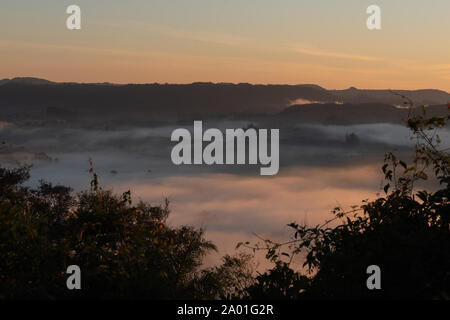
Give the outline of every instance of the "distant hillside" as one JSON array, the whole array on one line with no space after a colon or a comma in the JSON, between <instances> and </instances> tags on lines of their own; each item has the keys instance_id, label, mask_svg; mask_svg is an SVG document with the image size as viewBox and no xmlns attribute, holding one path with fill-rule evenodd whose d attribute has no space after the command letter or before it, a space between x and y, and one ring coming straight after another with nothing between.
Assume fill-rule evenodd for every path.
<instances>
[{"instance_id":1,"label":"distant hillside","mask_svg":"<svg viewBox=\"0 0 450 320\"><path fill-rule=\"evenodd\" d=\"M329 119L342 117L349 119L358 118L383 119L387 116L397 115L403 111L394 108L393 105L401 105L404 100L388 90L361 90L354 88L343 90L327 90L319 86L310 84L300 85L255 85L244 83L237 84L223 83L196 83L183 85L171 84L135 84L119 85L107 83L80 84L76 83L57 83L43 79L26 77L0 80L0 116L4 119L61 119L69 121L89 121L99 122L106 121L142 123L154 121L216 116L277 114L287 109L281 116L296 118L300 113L306 118L317 119L321 117ZM418 104L437 105L444 104L450 101L450 94L437 90L416 90L412 91L398 90L398 93L409 97ZM294 102L307 104L301 109L297 110L298 106L289 107ZM344 102L342 107L333 102Z\"/></svg>"},{"instance_id":2,"label":"distant hillside","mask_svg":"<svg viewBox=\"0 0 450 320\"><path fill-rule=\"evenodd\" d=\"M291 101L301 98L316 101L333 101L333 96L326 90L318 86L310 85L298 85L294 86L280 85L224 84L202 83L197 83L185 85L159 84L120 85L100 84L46 83L42 81L30 80L13 80L0 84L0 114L23 114L30 113L35 114L44 113L51 107L50 111L60 108L59 114L66 112L73 117L75 113L80 117L104 116L103 117L119 116L123 119L131 118L148 119L170 116L191 116L198 115L207 116L237 114L259 114L279 112L289 105Z\"/></svg>"},{"instance_id":3,"label":"distant hillside","mask_svg":"<svg viewBox=\"0 0 450 320\"><path fill-rule=\"evenodd\" d=\"M37 85L42 85L55 84L57 83L53 82L44 79L29 77L15 77L17 78L9 79L4 79L0 80L0 85L7 84L15 83L16 84Z\"/></svg>"},{"instance_id":4,"label":"distant hillside","mask_svg":"<svg viewBox=\"0 0 450 320\"><path fill-rule=\"evenodd\" d=\"M408 97L417 105L431 105L444 104L450 101L450 94L444 91L432 89L420 90L367 90L352 88L344 90L330 90L329 92L336 96L336 99L348 103L380 103L396 105L403 105L404 99L397 95L393 94L393 92Z\"/></svg>"}]
</instances>

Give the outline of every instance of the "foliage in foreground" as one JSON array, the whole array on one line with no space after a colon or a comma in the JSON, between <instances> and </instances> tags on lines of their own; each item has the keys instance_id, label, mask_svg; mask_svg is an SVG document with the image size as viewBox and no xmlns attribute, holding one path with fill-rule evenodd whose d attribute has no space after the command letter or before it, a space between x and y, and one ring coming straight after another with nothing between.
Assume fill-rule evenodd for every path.
<instances>
[{"instance_id":1,"label":"foliage in foreground","mask_svg":"<svg viewBox=\"0 0 450 320\"><path fill-rule=\"evenodd\" d=\"M185 226L174 228L167 225L166 220L169 214L168 204L153 206L143 202L133 205L130 192L116 195L99 187L97 175L93 173L91 189L72 196L70 188L42 182L35 190L22 185L29 177L29 167L14 169L0 168L0 298L60 299L65 298L139 298L177 299L220 298L241 282L240 277L248 275L241 272L242 264L248 257L244 255L234 257L224 256L224 265L214 268L200 270L205 254L217 248L205 239L203 230ZM66 286L66 268L70 265L79 265L82 271L82 290L68 290ZM221 275L220 282L212 281L218 278L218 271Z\"/></svg>"},{"instance_id":2,"label":"foliage in foreground","mask_svg":"<svg viewBox=\"0 0 450 320\"><path fill-rule=\"evenodd\" d=\"M168 204L153 206L143 202L133 205L130 192L116 195L99 187L97 175L91 170L93 177L90 190L72 196L70 188L42 182L36 189L22 186L29 177L29 168L8 169L0 168L0 299L31 298L51 299L70 298L243 299L269 299L418 298L449 299L450 295L450 165L448 150L440 148L440 139L435 130L446 126L450 117L425 118L425 111L423 116L410 117L407 121L417 140L415 156L410 166L391 153L386 156L383 170L387 183L384 188L386 195L345 212L340 208L334 209L335 218L322 225L314 227L292 223L293 239L285 243L278 243L268 240L252 245L248 242L241 245L254 250L265 250L267 259L274 263L274 268L255 276L250 255L241 253L234 256L224 256L222 265L202 270L203 258L216 247L204 238L204 230L190 227L171 227L166 222L169 212ZM66 267L73 264L80 265L82 272L82 290L66 290ZM374 264L380 266L382 273L382 290L368 290L366 286L366 267ZM309 272L305 275L291 267L291 261L296 254L305 255L305 266ZM417 189L417 181L434 179L439 187L432 191Z\"/></svg>"},{"instance_id":3,"label":"foliage in foreground","mask_svg":"<svg viewBox=\"0 0 450 320\"><path fill-rule=\"evenodd\" d=\"M313 227L294 223L288 224L293 230L293 239L285 243L278 243L268 240L253 244L248 243L240 244L254 250L266 250L268 259L275 263L275 267L267 272L258 276L255 283L246 290L252 297L290 299L300 298L309 299L325 298L330 299L363 298L405 298L450 299L450 158L446 148L439 147L441 143L437 130L446 126L450 116L426 118L425 107L423 113L407 119L407 125L413 132L416 141L415 156L410 166L391 153L386 155L383 170L387 183L384 188L386 195L370 202L366 201L346 212L339 207L333 210L335 217L324 224ZM366 270L369 265L378 265L381 269L381 290L368 290L366 283L368 276ZM304 254L306 258L304 265L310 273L308 277L290 267L293 256L297 254ZM438 186L433 192L416 188L418 181L429 179Z\"/></svg>"}]
</instances>

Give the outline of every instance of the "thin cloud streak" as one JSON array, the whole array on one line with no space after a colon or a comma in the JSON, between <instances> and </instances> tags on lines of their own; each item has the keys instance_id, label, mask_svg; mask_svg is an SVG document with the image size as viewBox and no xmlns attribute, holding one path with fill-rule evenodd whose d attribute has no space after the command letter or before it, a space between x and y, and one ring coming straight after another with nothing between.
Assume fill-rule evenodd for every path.
<instances>
[{"instance_id":1,"label":"thin cloud streak","mask_svg":"<svg viewBox=\"0 0 450 320\"><path fill-rule=\"evenodd\" d=\"M296 52L307 55L314 56L330 58L334 58L354 60L369 61L383 61L384 59L376 57L370 56L351 54L336 52L325 51L313 48L307 48L300 46L296 46L292 49Z\"/></svg>"}]
</instances>

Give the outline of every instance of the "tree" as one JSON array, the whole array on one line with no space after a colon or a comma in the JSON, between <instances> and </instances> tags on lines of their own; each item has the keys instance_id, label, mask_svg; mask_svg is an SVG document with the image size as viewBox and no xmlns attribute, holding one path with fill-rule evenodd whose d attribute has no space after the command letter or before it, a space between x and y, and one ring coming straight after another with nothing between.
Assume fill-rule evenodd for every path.
<instances>
[{"instance_id":1,"label":"tree","mask_svg":"<svg viewBox=\"0 0 450 320\"><path fill-rule=\"evenodd\" d=\"M177 228L170 228L166 222L169 212L169 204L154 206L143 202L133 205L130 191L117 195L99 186L98 177L92 170L91 189L72 196L70 188L43 182L35 189L21 185L29 178L29 166L16 169L0 168L0 298L12 299L17 298L50 299L73 298L150 298L166 299L190 297L189 289L206 253L216 249L214 245L205 239L203 230L185 226ZM79 265L82 273L82 290L68 290L66 286L66 268L70 265Z\"/></svg>"},{"instance_id":2,"label":"tree","mask_svg":"<svg viewBox=\"0 0 450 320\"><path fill-rule=\"evenodd\" d=\"M275 267L257 278L257 286L250 287L248 291L253 298L272 298L281 292L283 298L302 298L306 299L329 298L334 299L357 298L409 298L450 299L450 173L448 148L442 148L438 130L446 127L450 116L433 117L427 118L425 108L422 108L422 115L408 116L406 122L416 140L415 155L410 166L392 153L387 154L382 169L387 182L384 188L386 195L346 211L339 207L333 210L334 218L321 225L312 227L295 223L288 224L293 230L293 239L285 243L278 243L265 239L262 244L244 245L254 250L267 250L267 258L275 262ZM381 268L382 290L368 290L366 283L367 277L366 270L369 265L377 265ZM299 273L291 269L289 263L284 261L282 257L288 257L291 262L293 254L306 254L305 266L309 272L308 279L302 278ZM422 180L431 180L438 186L433 191L422 189L416 186ZM276 293L272 292L276 286L283 286Z\"/></svg>"},{"instance_id":3,"label":"tree","mask_svg":"<svg viewBox=\"0 0 450 320\"><path fill-rule=\"evenodd\" d=\"M247 288L254 284L255 281L253 277L255 269L251 255L240 252L233 256L225 255L222 259L222 263L221 265L209 268L197 273L192 283L191 292L194 294L190 297L193 299L240 299L248 296L247 292Z\"/></svg>"},{"instance_id":4,"label":"tree","mask_svg":"<svg viewBox=\"0 0 450 320\"><path fill-rule=\"evenodd\" d=\"M133 205L130 190L118 195L102 188L91 164L91 188L74 195L70 188L41 181L35 189L23 185L30 176L30 166L13 169L0 168L0 299L31 298L39 299L90 298L224 299L413 298L446 299L450 298L450 159L447 148L441 146L438 130L447 126L450 116L427 118L424 107L421 115L409 116L406 121L416 140L415 153L410 165L390 153L385 156L385 163L382 168L386 181L384 188L385 195L373 201L367 201L346 211L339 207L333 210L334 218L318 226L289 224L293 231L293 239L283 244L266 239L252 246L249 242L237 244L255 250L265 250L267 259L274 263L273 268L255 276L251 255L241 253L234 256L225 255L220 266L202 269L203 257L216 247L204 238L204 230L186 226L173 228L166 223L169 213L169 202L155 206L142 202ZM68 290L66 286L66 268L70 265L79 265L82 273L82 290ZM366 270L369 265L378 265L381 269L381 290L369 290L366 285ZM308 275L293 269L291 265L293 256L304 253ZM424 180L435 181L436 188L423 189L419 183Z\"/></svg>"}]
</instances>

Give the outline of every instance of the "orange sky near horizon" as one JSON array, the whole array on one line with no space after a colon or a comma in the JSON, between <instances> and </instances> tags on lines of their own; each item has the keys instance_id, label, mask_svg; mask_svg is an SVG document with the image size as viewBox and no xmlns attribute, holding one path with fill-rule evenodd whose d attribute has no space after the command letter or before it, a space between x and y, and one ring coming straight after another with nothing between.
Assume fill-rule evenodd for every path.
<instances>
[{"instance_id":1,"label":"orange sky near horizon","mask_svg":"<svg viewBox=\"0 0 450 320\"><path fill-rule=\"evenodd\" d=\"M31 3L20 1L4 0L0 13L0 78L28 76L63 82L159 83L224 82L238 82L285 84L313 83L329 89L342 89L351 87L378 89L439 89L450 92L450 44L448 40L450 1L438 0L431 7L417 0L395 2L383 0L377 1L382 9L382 30L370 31L366 27L368 1L348 0L342 5L330 0L321 0L314 4L302 1L284 0L276 5L273 1L261 0L236 1L214 0L206 2L200 0L184 1L131 1L127 7L121 1L76 1L82 11L82 30L68 30L65 25L66 16L65 9L72 1L45 0Z\"/></svg>"}]
</instances>

